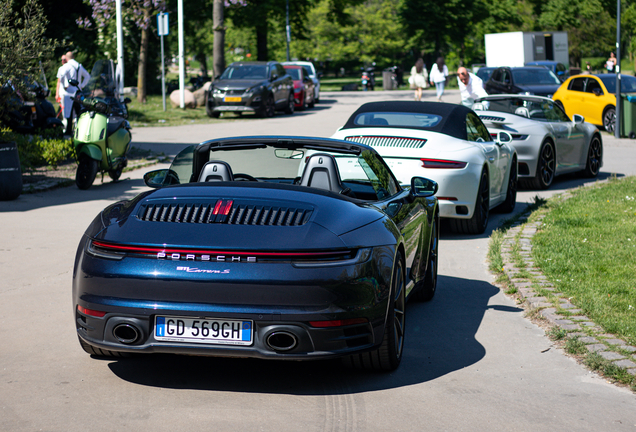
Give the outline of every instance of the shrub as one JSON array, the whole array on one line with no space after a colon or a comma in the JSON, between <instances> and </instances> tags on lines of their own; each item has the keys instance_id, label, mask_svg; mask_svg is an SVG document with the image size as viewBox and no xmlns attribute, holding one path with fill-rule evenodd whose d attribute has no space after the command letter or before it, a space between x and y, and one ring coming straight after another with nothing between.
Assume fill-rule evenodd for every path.
<instances>
[{"instance_id":1,"label":"shrub","mask_svg":"<svg viewBox=\"0 0 636 432\"><path fill-rule=\"evenodd\" d=\"M65 139L53 136L50 131L43 131L41 135L29 135L19 134L5 128L0 131L0 141L15 141L17 144L22 171L26 172L36 167L46 165L56 168L62 162L74 156L74 147L71 139Z\"/></svg>"}]
</instances>

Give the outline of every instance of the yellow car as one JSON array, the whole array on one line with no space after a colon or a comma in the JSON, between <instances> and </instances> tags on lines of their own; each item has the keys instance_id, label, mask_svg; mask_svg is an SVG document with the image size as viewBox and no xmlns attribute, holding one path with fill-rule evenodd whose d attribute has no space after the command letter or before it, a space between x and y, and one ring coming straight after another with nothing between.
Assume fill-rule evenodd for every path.
<instances>
[{"instance_id":1,"label":"yellow car","mask_svg":"<svg viewBox=\"0 0 636 432\"><path fill-rule=\"evenodd\" d=\"M608 133L613 134L616 117L615 107L616 103L616 74L602 74L598 75L576 75L567 79L553 95L553 100L564 108L567 115L571 118L575 113L584 116L585 121L605 128ZM621 93L636 93L636 77L621 74Z\"/></svg>"}]
</instances>

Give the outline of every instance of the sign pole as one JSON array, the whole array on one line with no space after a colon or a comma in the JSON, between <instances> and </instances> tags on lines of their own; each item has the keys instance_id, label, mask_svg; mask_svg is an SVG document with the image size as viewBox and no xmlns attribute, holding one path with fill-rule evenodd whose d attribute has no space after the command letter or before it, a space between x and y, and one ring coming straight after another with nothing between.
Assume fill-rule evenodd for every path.
<instances>
[{"instance_id":1,"label":"sign pole","mask_svg":"<svg viewBox=\"0 0 636 432\"><path fill-rule=\"evenodd\" d=\"M124 81L124 51L123 34L122 11L122 0L117 0L116 5L116 20L117 42L117 66L119 79L118 86L118 91L120 100L123 100Z\"/></svg>"},{"instance_id":2,"label":"sign pole","mask_svg":"<svg viewBox=\"0 0 636 432\"><path fill-rule=\"evenodd\" d=\"M615 111L616 115L616 119L614 129L614 135L617 139L621 137L621 117L622 113L621 106L622 104L621 87L620 60L621 56L620 45L621 23L621 0L617 0L617 24L616 47L616 64L615 68L616 78L616 107Z\"/></svg>"},{"instance_id":3,"label":"sign pole","mask_svg":"<svg viewBox=\"0 0 636 432\"><path fill-rule=\"evenodd\" d=\"M183 0L178 0L178 35L179 57L179 78L180 100L180 108L185 110L185 71L184 42L184 34L183 11Z\"/></svg>"},{"instance_id":4,"label":"sign pole","mask_svg":"<svg viewBox=\"0 0 636 432\"><path fill-rule=\"evenodd\" d=\"M160 13L157 15L158 33L160 37L161 49L161 59L162 81L162 89L163 111L166 112L165 75L164 45L164 36L169 34L168 13Z\"/></svg>"}]
</instances>

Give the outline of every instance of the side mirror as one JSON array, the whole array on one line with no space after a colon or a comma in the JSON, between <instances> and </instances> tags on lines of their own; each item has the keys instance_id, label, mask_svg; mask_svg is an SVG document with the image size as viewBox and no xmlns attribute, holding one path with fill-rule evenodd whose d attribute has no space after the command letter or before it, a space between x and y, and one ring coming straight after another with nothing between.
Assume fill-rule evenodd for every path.
<instances>
[{"instance_id":1,"label":"side mirror","mask_svg":"<svg viewBox=\"0 0 636 432\"><path fill-rule=\"evenodd\" d=\"M166 186L180 184L180 181L177 173L170 169L162 169L156 170L144 174L143 178L146 185L153 188L160 188Z\"/></svg>"},{"instance_id":2,"label":"side mirror","mask_svg":"<svg viewBox=\"0 0 636 432\"><path fill-rule=\"evenodd\" d=\"M577 124L581 124L585 121L584 116L578 114L574 114L572 118L574 123Z\"/></svg>"},{"instance_id":3,"label":"side mirror","mask_svg":"<svg viewBox=\"0 0 636 432\"><path fill-rule=\"evenodd\" d=\"M514 140L513 139L512 135L510 133L503 131L501 131L497 133L497 135L495 141L498 145L502 145L506 143L510 143Z\"/></svg>"},{"instance_id":4,"label":"side mirror","mask_svg":"<svg viewBox=\"0 0 636 432\"><path fill-rule=\"evenodd\" d=\"M272 74L271 77L271 79L269 80L274 81L278 79L278 75L276 74Z\"/></svg>"},{"instance_id":5,"label":"side mirror","mask_svg":"<svg viewBox=\"0 0 636 432\"><path fill-rule=\"evenodd\" d=\"M591 91L597 96L601 96L602 94L602 90L599 88L595 88Z\"/></svg>"},{"instance_id":6,"label":"side mirror","mask_svg":"<svg viewBox=\"0 0 636 432\"><path fill-rule=\"evenodd\" d=\"M438 190L438 184L434 181L421 177L412 177L411 182L410 195L414 197L429 197L434 195Z\"/></svg>"}]
</instances>

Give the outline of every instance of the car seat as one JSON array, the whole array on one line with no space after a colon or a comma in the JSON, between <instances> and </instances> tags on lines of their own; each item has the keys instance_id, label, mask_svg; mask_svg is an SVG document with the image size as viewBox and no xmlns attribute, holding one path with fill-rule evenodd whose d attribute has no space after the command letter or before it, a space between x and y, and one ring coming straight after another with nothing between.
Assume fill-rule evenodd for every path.
<instances>
[{"instance_id":1,"label":"car seat","mask_svg":"<svg viewBox=\"0 0 636 432\"><path fill-rule=\"evenodd\" d=\"M198 180L199 182L222 181L234 181L232 170L229 164L223 161L214 160L212 161L208 161L204 166L199 176Z\"/></svg>"},{"instance_id":2,"label":"car seat","mask_svg":"<svg viewBox=\"0 0 636 432\"><path fill-rule=\"evenodd\" d=\"M304 186L328 190L340 194L346 194L351 190L342 184L338 168L334 157L330 155L322 153L318 153L310 156L303 171L300 182L300 186Z\"/></svg>"}]
</instances>

